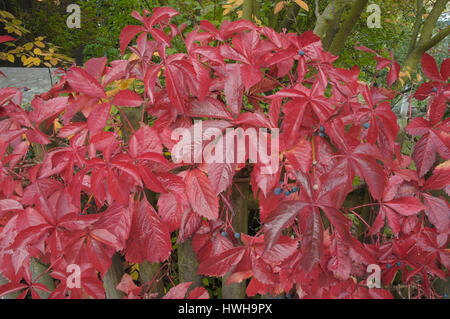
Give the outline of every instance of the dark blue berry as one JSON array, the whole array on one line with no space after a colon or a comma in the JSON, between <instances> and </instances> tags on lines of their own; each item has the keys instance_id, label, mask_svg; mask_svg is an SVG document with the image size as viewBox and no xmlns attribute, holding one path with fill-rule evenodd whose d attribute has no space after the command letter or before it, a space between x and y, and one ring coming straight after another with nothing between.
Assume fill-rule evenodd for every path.
<instances>
[{"instance_id":1,"label":"dark blue berry","mask_svg":"<svg viewBox=\"0 0 450 319\"><path fill-rule=\"evenodd\" d=\"M391 269L391 264L389 263L385 266L387 266L387 269Z\"/></svg>"},{"instance_id":2,"label":"dark blue berry","mask_svg":"<svg viewBox=\"0 0 450 319\"><path fill-rule=\"evenodd\" d=\"M435 92L439 91L438 90L438 88L437 87L433 87L432 91Z\"/></svg>"},{"instance_id":3,"label":"dark blue berry","mask_svg":"<svg viewBox=\"0 0 450 319\"><path fill-rule=\"evenodd\" d=\"M306 53L302 50L299 50L298 54L301 56L304 56L305 54Z\"/></svg>"},{"instance_id":4,"label":"dark blue berry","mask_svg":"<svg viewBox=\"0 0 450 319\"><path fill-rule=\"evenodd\" d=\"M289 299L291 298L291 294L287 293L289 294L286 294L286 298Z\"/></svg>"},{"instance_id":5,"label":"dark blue berry","mask_svg":"<svg viewBox=\"0 0 450 319\"><path fill-rule=\"evenodd\" d=\"M241 234L236 232L234 235L235 238L238 239L241 237Z\"/></svg>"},{"instance_id":6,"label":"dark blue berry","mask_svg":"<svg viewBox=\"0 0 450 319\"><path fill-rule=\"evenodd\" d=\"M279 195L284 191L280 188L276 188L274 192L275 192L276 195Z\"/></svg>"},{"instance_id":7,"label":"dark blue berry","mask_svg":"<svg viewBox=\"0 0 450 319\"><path fill-rule=\"evenodd\" d=\"M444 298L448 298L448 294L446 293L444 293L443 296Z\"/></svg>"},{"instance_id":8,"label":"dark blue berry","mask_svg":"<svg viewBox=\"0 0 450 319\"><path fill-rule=\"evenodd\" d=\"M29 88L25 87L24 86L23 91L26 91L24 92L31 90Z\"/></svg>"},{"instance_id":9,"label":"dark blue berry","mask_svg":"<svg viewBox=\"0 0 450 319\"><path fill-rule=\"evenodd\" d=\"M325 129L321 124L320 128L320 132L325 132Z\"/></svg>"},{"instance_id":10,"label":"dark blue berry","mask_svg":"<svg viewBox=\"0 0 450 319\"><path fill-rule=\"evenodd\" d=\"M288 191L285 191L284 195L285 193L285 196L290 196L291 192L290 194L290 191L286 190Z\"/></svg>"},{"instance_id":11,"label":"dark blue berry","mask_svg":"<svg viewBox=\"0 0 450 319\"><path fill-rule=\"evenodd\" d=\"M370 124L371 123L367 122L363 124L363 127L366 129L370 128Z\"/></svg>"},{"instance_id":12,"label":"dark blue berry","mask_svg":"<svg viewBox=\"0 0 450 319\"><path fill-rule=\"evenodd\" d=\"M294 193L298 191L300 189L296 186L292 188L291 192Z\"/></svg>"},{"instance_id":13,"label":"dark blue berry","mask_svg":"<svg viewBox=\"0 0 450 319\"><path fill-rule=\"evenodd\" d=\"M399 261L396 263L397 267L400 267L401 266L401 262Z\"/></svg>"},{"instance_id":14,"label":"dark blue berry","mask_svg":"<svg viewBox=\"0 0 450 319\"><path fill-rule=\"evenodd\" d=\"M221 231L221 235L224 237L225 237L227 236L227 232L223 231L222 233Z\"/></svg>"},{"instance_id":15,"label":"dark blue berry","mask_svg":"<svg viewBox=\"0 0 450 319\"><path fill-rule=\"evenodd\" d=\"M319 136L323 138L324 136L325 138L325 135L322 131L321 133L320 131Z\"/></svg>"}]
</instances>

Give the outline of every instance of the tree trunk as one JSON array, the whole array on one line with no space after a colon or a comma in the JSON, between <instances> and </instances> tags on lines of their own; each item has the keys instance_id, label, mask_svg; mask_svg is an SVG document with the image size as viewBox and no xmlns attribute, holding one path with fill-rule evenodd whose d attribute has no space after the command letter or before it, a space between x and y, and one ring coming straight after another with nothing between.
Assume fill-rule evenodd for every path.
<instances>
[{"instance_id":1,"label":"tree trunk","mask_svg":"<svg viewBox=\"0 0 450 319\"><path fill-rule=\"evenodd\" d=\"M347 0L340 2L340 6L337 7L332 20L331 21L325 35L321 37L322 39L323 48L328 51L334 39L334 38L338 32L340 27L340 21L343 14L345 8L348 2Z\"/></svg>"},{"instance_id":2,"label":"tree trunk","mask_svg":"<svg viewBox=\"0 0 450 319\"><path fill-rule=\"evenodd\" d=\"M122 260L120 255L117 253L112 256L112 263L110 268L105 275L103 279L103 285L105 289L106 299L121 299L124 297L124 293L116 289L117 285L119 284L124 273L122 265Z\"/></svg>"},{"instance_id":3,"label":"tree trunk","mask_svg":"<svg viewBox=\"0 0 450 319\"><path fill-rule=\"evenodd\" d=\"M192 247L192 239L188 239L182 243L178 247L178 266L180 282L193 282L190 288L191 289L202 285L202 277L197 273L198 269L198 263L196 255Z\"/></svg>"},{"instance_id":4,"label":"tree trunk","mask_svg":"<svg viewBox=\"0 0 450 319\"><path fill-rule=\"evenodd\" d=\"M153 264L147 261L141 263L139 268L140 278L141 284L147 284L152 283L150 293L157 293L161 297L164 293L164 284L162 280L158 280L158 273L161 267L161 263L155 263Z\"/></svg>"},{"instance_id":5,"label":"tree trunk","mask_svg":"<svg viewBox=\"0 0 450 319\"><path fill-rule=\"evenodd\" d=\"M339 22L343 11L348 1L349 0L334 0L330 1L326 8L324 10L322 14L320 14L318 4L318 0L316 0L316 4L315 13L317 20L314 30L314 33L323 39L329 32L333 28L339 29Z\"/></svg>"},{"instance_id":6,"label":"tree trunk","mask_svg":"<svg viewBox=\"0 0 450 319\"><path fill-rule=\"evenodd\" d=\"M334 38L329 51L330 52L335 55L338 55L342 49L353 28L357 22L366 6L369 0L356 0L350 12L343 23L339 31Z\"/></svg>"},{"instance_id":7,"label":"tree trunk","mask_svg":"<svg viewBox=\"0 0 450 319\"><path fill-rule=\"evenodd\" d=\"M233 217L232 224L236 232L244 233L248 233L248 202L249 186L249 182L237 182L234 187L239 187L240 191L233 189L231 196L231 203L235 211L235 216ZM246 282L226 284L226 282L230 274L223 277L222 288L222 298L229 299L245 299Z\"/></svg>"},{"instance_id":8,"label":"tree trunk","mask_svg":"<svg viewBox=\"0 0 450 319\"><path fill-rule=\"evenodd\" d=\"M253 0L244 0L243 6L243 10L242 19L250 21L252 21L253 9Z\"/></svg>"}]
</instances>

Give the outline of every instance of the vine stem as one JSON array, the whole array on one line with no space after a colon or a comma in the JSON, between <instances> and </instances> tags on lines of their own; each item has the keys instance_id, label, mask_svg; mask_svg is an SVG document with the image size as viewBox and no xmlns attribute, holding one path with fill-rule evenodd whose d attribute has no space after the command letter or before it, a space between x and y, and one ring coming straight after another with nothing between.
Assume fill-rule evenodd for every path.
<instances>
[{"instance_id":1,"label":"vine stem","mask_svg":"<svg viewBox=\"0 0 450 319\"><path fill-rule=\"evenodd\" d=\"M135 131L128 118L127 117L118 106L117 108L122 116L124 117L127 123L131 130L132 130L132 131L134 135Z\"/></svg>"},{"instance_id":2,"label":"vine stem","mask_svg":"<svg viewBox=\"0 0 450 319\"><path fill-rule=\"evenodd\" d=\"M375 206L380 204L378 203L369 203L367 204L354 207L353 207L349 210L354 210L356 209L365 207L370 206Z\"/></svg>"},{"instance_id":3,"label":"vine stem","mask_svg":"<svg viewBox=\"0 0 450 319\"><path fill-rule=\"evenodd\" d=\"M354 211L350 209L350 211L360 219L370 230L371 228L371 226L358 214Z\"/></svg>"}]
</instances>

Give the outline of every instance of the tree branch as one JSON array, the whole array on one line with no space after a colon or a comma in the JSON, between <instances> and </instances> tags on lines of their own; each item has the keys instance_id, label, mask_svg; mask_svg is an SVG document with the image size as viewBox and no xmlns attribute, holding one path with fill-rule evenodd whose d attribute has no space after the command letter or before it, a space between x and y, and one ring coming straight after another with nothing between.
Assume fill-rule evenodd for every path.
<instances>
[{"instance_id":1,"label":"tree branch","mask_svg":"<svg viewBox=\"0 0 450 319\"><path fill-rule=\"evenodd\" d=\"M416 46L417 40L422 23L423 5L423 0L417 0L416 7L417 5L416 15L416 19L415 21L413 34L412 34L408 51L407 55L408 55L413 51Z\"/></svg>"},{"instance_id":2,"label":"tree branch","mask_svg":"<svg viewBox=\"0 0 450 319\"><path fill-rule=\"evenodd\" d=\"M351 32L354 26L357 22L368 2L368 0L356 0L349 14L346 18L341 27L339 31L336 35L329 50L332 54L337 55L339 54Z\"/></svg>"},{"instance_id":3,"label":"tree branch","mask_svg":"<svg viewBox=\"0 0 450 319\"><path fill-rule=\"evenodd\" d=\"M418 45L418 46L422 46L431 39L433 30L442 12L444 11L449 0L437 0L423 26L422 31Z\"/></svg>"},{"instance_id":4,"label":"tree branch","mask_svg":"<svg viewBox=\"0 0 450 319\"><path fill-rule=\"evenodd\" d=\"M253 9L253 0L244 0L243 7L243 11L242 18L245 20L252 21Z\"/></svg>"},{"instance_id":5,"label":"tree branch","mask_svg":"<svg viewBox=\"0 0 450 319\"><path fill-rule=\"evenodd\" d=\"M450 35L450 25L443 29L437 34L428 41L419 47L422 52L425 52L433 47L443 40L445 38Z\"/></svg>"}]
</instances>

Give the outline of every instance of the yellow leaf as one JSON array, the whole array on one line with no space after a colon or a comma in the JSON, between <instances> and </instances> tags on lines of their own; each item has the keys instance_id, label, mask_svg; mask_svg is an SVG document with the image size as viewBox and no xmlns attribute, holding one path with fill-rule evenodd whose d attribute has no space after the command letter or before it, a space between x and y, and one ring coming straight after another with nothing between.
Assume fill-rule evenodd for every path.
<instances>
[{"instance_id":1,"label":"yellow leaf","mask_svg":"<svg viewBox=\"0 0 450 319\"><path fill-rule=\"evenodd\" d=\"M23 62L25 66L32 63L33 61L33 57L27 57Z\"/></svg>"},{"instance_id":2,"label":"yellow leaf","mask_svg":"<svg viewBox=\"0 0 450 319\"><path fill-rule=\"evenodd\" d=\"M400 70L399 75L401 78L405 77L409 77L407 78L411 79L411 75L409 71L401 71Z\"/></svg>"},{"instance_id":3,"label":"yellow leaf","mask_svg":"<svg viewBox=\"0 0 450 319\"><path fill-rule=\"evenodd\" d=\"M230 12L231 7L225 7L224 5L224 10L222 14L224 15L224 16L229 14Z\"/></svg>"},{"instance_id":4,"label":"yellow leaf","mask_svg":"<svg viewBox=\"0 0 450 319\"><path fill-rule=\"evenodd\" d=\"M14 55L10 54L9 54L7 58L9 62L10 61L12 63L14 63L15 59Z\"/></svg>"},{"instance_id":5,"label":"yellow leaf","mask_svg":"<svg viewBox=\"0 0 450 319\"><path fill-rule=\"evenodd\" d=\"M36 48L33 50L34 54L39 55L43 54L42 53L42 51L38 48Z\"/></svg>"},{"instance_id":6,"label":"yellow leaf","mask_svg":"<svg viewBox=\"0 0 450 319\"><path fill-rule=\"evenodd\" d=\"M283 9L286 4L286 2L285 1L282 1L278 2L275 6L274 10L274 14L277 14Z\"/></svg>"},{"instance_id":7,"label":"yellow leaf","mask_svg":"<svg viewBox=\"0 0 450 319\"><path fill-rule=\"evenodd\" d=\"M136 55L138 54L132 53L128 59L128 61L132 61L137 60L140 58Z\"/></svg>"},{"instance_id":8,"label":"yellow leaf","mask_svg":"<svg viewBox=\"0 0 450 319\"><path fill-rule=\"evenodd\" d=\"M257 25L261 27L262 25L262 21L257 17L254 15L253 14L253 19Z\"/></svg>"},{"instance_id":9,"label":"yellow leaf","mask_svg":"<svg viewBox=\"0 0 450 319\"><path fill-rule=\"evenodd\" d=\"M43 63L46 67L51 68L52 66L50 63L46 62Z\"/></svg>"},{"instance_id":10,"label":"yellow leaf","mask_svg":"<svg viewBox=\"0 0 450 319\"><path fill-rule=\"evenodd\" d=\"M25 60L27 59L25 55L22 55L21 58L21 62L25 64Z\"/></svg>"},{"instance_id":11,"label":"yellow leaf","mask_svg":"<svg viewBox=\"0 0 450 319\"><path fill-rule=\"evenodd\" d=\"M304 1L300 0L294 0L300 7L307 11L309 11L309 7L308 6Z\"/></svg>"},{"instance_id":12,"label":"yellow leaf","mask_svg":"<svg viewBox=\"0 0 450 319\"><path fill-rule=\"evenodd\" d=\"M33 63L37 66L39 66L41 62L42 61L38 58L37 57L33 58Z\"/></svg>"},{"instance_id":13,"label":"yellow leaf","mask_svg":"<svg viewBox=\"0 0 450 319\"><path fill-rule=\"evenodd\" d=\"M45 44L43 42L39 41L35 41L35 43L34 41L35 45L41 48L44 48L45 46Z\"/></svg>"},{"instance_id":14,"label":"yellow leaf","mask_svg":"<svg viewBox=\"0 0 450 319\"><path fill-rule=\"evenodd\" d=\"M416 75L416 78L418 82L422 81L422 78L420 74L418 72Z\"/></svg>"},{"instance_id":15,"label":"yellow leaf","mask_svg":"<svg viewBox=\"0 0 450 319\"><path fill-rule=\"evenodd\" d=\"M26 43L24 46L25 50L30 51L33 47L33 43Z\"/></svg>"},{"instance_id":16,"label":"yellow leaf","mask_svg":"<svg viewBox=\"0 0 450 319\"><path fill-rule=\"evenodd\" d=\"M60 128L62 128L63 127L61 123L59 121L57 117L54 121L54 128L55 132L58 132Z\"/></svg>"}]
</instances>

